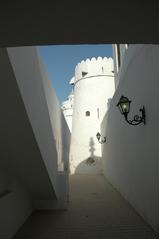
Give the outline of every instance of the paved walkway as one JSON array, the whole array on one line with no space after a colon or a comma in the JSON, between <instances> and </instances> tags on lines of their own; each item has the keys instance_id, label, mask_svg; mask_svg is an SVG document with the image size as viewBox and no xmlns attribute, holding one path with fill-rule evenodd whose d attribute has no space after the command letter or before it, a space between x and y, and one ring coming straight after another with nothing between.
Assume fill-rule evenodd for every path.
<instances>
[{"instance_id":1,"label":"paved walkway","mask_svg":"<svg viewBox=\"0 0 159 239\"><path fill-rule=\"evenodd\" d=\"M14 239L79 239L150 239L154 239L158 238L149 226L143 221L141 217L137 215L131 207L109 183L101 176L75 175L70 177L70 201L68 211L43 211L35 212L24 225L20 231L17 234Z\"/></svg>"}]
</instances>

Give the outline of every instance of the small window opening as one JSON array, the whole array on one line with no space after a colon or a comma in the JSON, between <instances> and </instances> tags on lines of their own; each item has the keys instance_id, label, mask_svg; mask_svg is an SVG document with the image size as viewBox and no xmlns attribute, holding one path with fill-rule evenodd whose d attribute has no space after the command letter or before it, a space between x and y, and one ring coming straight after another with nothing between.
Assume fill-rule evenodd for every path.
<instances>
[{"instance_id":1,"label":"small window opening","mask_svg":"<svg viewBox=\"0 0 159 239\"><path fill-rule=\"evenodd\" d=\"M86 111L85 115L86 113L86 116L90 116L90 111Z\"/></svg>"},{"instance_id":2,"label":"small window opening","mask_svg":"<svg viewBox=\"0 0 159 239\"><path fill-rule=\"evenodd\" d=\"M97 108L97 116L99 120L99 108Z\"/></svg>"},{"instance_id":3,"label":"small window opening","mask_svg":"<svg viewBox=\"0 0 159 239\"><path fill-rule=\"evenodd\" d=\"M82 77L83 77L89 73L87 72L82 71Z\"/></svg>"}]
</instances>

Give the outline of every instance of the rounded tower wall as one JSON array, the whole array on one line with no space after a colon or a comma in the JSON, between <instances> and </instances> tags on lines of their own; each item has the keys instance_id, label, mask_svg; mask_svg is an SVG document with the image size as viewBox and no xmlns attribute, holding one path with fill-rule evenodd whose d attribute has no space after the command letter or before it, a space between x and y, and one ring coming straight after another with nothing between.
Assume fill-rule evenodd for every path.
<instances>
[{"instance_id":1,"label":"rounded tower wall","mask_svg":"<svg viewBox=\"0 0 159 239\"><path fill-rule=\"evenodd\" d=\"M103 118L107 110L107 103L108 99L112 97L114 92L114 88L113 65L113 60L110 58L104 58L98 57L97 59L93 58L90 60L88 59L78 64L75 70L75 74L74 85L75 83L74 92L73 119L72 131L71 148L71 160L72 172L82 173L82 171L87 173L91 172L96 173L101 173L101 166L99 162L101 155L101 146L96 138L96 134L99 130L100 133L100 126ZM86 164L88 158L96 158L96 162L91 166ZM80 171L76 170L80 167ZM83 71L85 74L84 76Z\"/></svg>"}]
</instances>

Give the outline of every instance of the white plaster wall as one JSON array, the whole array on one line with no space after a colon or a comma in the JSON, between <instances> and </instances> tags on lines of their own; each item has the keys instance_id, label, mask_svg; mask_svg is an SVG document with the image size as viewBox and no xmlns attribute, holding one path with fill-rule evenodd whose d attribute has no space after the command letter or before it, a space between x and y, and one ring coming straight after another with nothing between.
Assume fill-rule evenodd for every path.
<instances>
[{"instance_id":1,"label":"white plaster wall","mask_svg":"<svg viewBox=\"0 0 159 239\"><path fill-rule=\"evenodd\" d=\"M52 127L53 129L53 133L56 143L56 148L58 156L57 161L58 159L58 171L64 171L67 167L68 169L68 164L69 156L68 158L69 153L70 143L70 132L68 126L68 125L65 119L58 99L50 81L39 54L38 53L38 58L40 66L40 71L41 71L45 95L47 101L47 105L51 122Z\"/></svg>"},{"instance_id":2,"label":"white plaster wall","mask_svg":"<svg viewBox=\"0 0 159 239\"><path fill-rule=\"evenodd\" d=\"M51 83L48 78L45 70L36 48L34 47L20 47L16 48L8 48L8 52L13 68L16 78L28 115L31 124L33 129L34 134L42 156L44 163L53 186L57 194L57 197L60 197L59 180L59 176L58 171L67 170L68 166L69 155L70 133L61 110L60 105L57 98ZM37 204L43 207L40 201L36 200ZM68 172L65 173L68 175ZM68 191L68 188L65 190Z\"/></svg>"},{"instance_id":3,"label":"white plaster wall","mask_svg":"<svg viewBox=\"0 0 159 239\"><path fill-rule=\"evenodd\" d=\"M159 188L158 184L159 178L159 157L158 134L159 128L158 124L159 120L159 109L158 105L159 83L158 77L159 59L159 46L155 45L131 45L126 53L120 73L120 79L118 87L113 98L109 109L102 123L102 133L107 136L107 143L103 147L103 156L104 172L106 176L110 181L121 193L154 228L159 231L159 208L158 204L159 200ZM145 105L146 111L146 125L131 126L125 122L123 115L121 115L116 105L118 102L121 95L127 96L132 101L131 106L130 120L134 115L139 113L139 108Z\"/></svg>"},{"instance_id":4,"label":"white plaster wall","mask_svg":"<svg viewBox=\"0 0 159 239\"><path fill-rule=\"evenodd\" d=\"M127 48L127 44L120 44L120 49L121 63L121 68L122 66L122 65L125 53Z\"/></svg>"},{"instance_id":5,"label":"white plaster wall","mask_svg":"<svg viewBox=\"0 0 159 239\"><path fill-rule=\"evenodd\" d=\"M118 84L118 80L117 76L119 68L118 58L117 49L117 44L113 44L112 46L113 54L114 67L114 71L115 83L115 89L116 89Z\"/></svg>"},{"instance_id":6,"label":"white plaster wall","mask_svg":"<svg viewBox=\"0 0 159 239\"><path fill-rule=\"evenodd\" d=\"M70 161L72 173L101 173L101 164L100 160L101 154L101 146L97 140L96 137L97 132L100 132L100 125L104 115L107 109L107 103L108 99L112 97L114 90L114 78L109 64L110 69L106 68L105 64L103 64L105 72L108 72L102 75L102 71L100 62L102 62L100 57L97 61L93 58L90 62L88 59L85 63L84 61L77 65L76 70L75 81L74 96L73 117L73 121L71 143ZM95 163L90 165L85 161L90 157L95 159ZM84 78L79 78L82 76L81 71L85 71L84 70L89 72ZM86 117L86 111L90 111L90 116ZM98 115L98 109L99 111L99 118Z\"/></svg>"},{"instance_id":7,"label":"white plaster wall","mask_svg":"<svg viewBox=\"0 0 159 239\"><path fill-rule=\"evenodd\" d=\"M8 53L14 72L24 103L29 119L33 129L34 134L36 139L46 167L48 171L51 180L56 192L58 191L57 184L57 153L56 149L55 140L53 136L53 132L48 112L48 109L46 100L41 72L37 54L35 47L18 47L14 48L7 48Z\"/></svg>"},{"instance_id":8,"label":"white plaster wall","mask_svg":"<svg viewBox=\"0 0 159 239\"><path fill-rule=\"evenodd\" d=\"M48 109L51 123L53 131L53 135L56 143L57 158L58 168L58 197L57 208L66 208L67 206L69 194L69 184L68 173L69 173L68 169L69 161L70 139L70 133L67 122L66 121L62 112L59 101L53 88L51 82L48 77L47 73L45 69L39 54L38 53L38 58L40 66L40 69L42 77L45 94Z\"/></svg>"},{"instance_id":9,"label":"white plaster wall","mask_svg":"<svg viewBox=\"0 0 159 239\"><path fill-rule=\"evenodd\" d=\"M73 112L73 108L66 108L68 109L63 109L63 113L68 126L68 127L71 133L72 131L72 122Z\"/></svg>"},{"instance_id":10,"label":"white plaster wall","mask_svg":"<svg viewBox=\"0 0 159 239\"><path fill-rule=\"evenodd\" d=\"M123 62L125 53L128 47L128 45L126 44L121 44L119 45L120 55L120 63L121 65L119 66L118 58L117 45L118 44L113 44L112 46L113 52L114 68L115 84L115 90L118 86L118 84L120 79L119 74L120 76L120 70L122 67Z\"/></svg>"},{"instance_id":11,"label":"white plaster wall","mask_svg":"<svg viewBox=\"0 0 159 239\"><path fill-rule=\"evenodd\" d=\"M5 239L10 239L25 221L34 209L45 209L66 208L68 197L68 174L67 170L59 174L57 167L57 161L56 146L54 142L54 132L52 124L57 122L52 121L45 93L55 94L50 91L46 92L43 83L43 77L38 59L39 59L35 48L29 47L23 48L9 48L7 53L6 49L0 49L0 72L1 80L0 95L1 109L0 140L1 144L0 151L0 230L0 238ZM59 136L63 139L61 144L62 152L62 161L68 161L69 132L57 101L54 99L53 111L57 118L53 119L60 122L58 126L62 128ZM47 79L44 84L48 84ZM60 113L62 116L60 119Z\"/></svg>"},{"instance_id":12,"label":"white plaster wall","mask_svg":"<svg viewBox=\"0 0 159 239\"><path fill-rule=\"evenodd\" d=\"M8 55L7 50L4 48L0 50L0 75L1 79L0 96L1 107L0 134L0 140L1 144L0 151L0 223L0 238L5 238L10 239L24 222L33 210L32 203L36 198L44 200L49 197L52 201L57 200L55 192L50 180L34 136L23 102Z\"/></svg>"},{"instance_id":13,"label":"white plaster wall","mask_svg":"<svg viewBox=\"0 0 159 239\"><path fill-rule=\"evenodd\" d=\"M13 177L12 179L10 175L7 175L7 182L10 178L10 184L6 186L9 190L8 193L0 195L0 226L1 224L0 231L0 238L5 239L11 239L20 226L22 226L26 219L28 218L32 211L32 207L30 198L28 194L24 189L22 186L20 186L18 182L17 183Z\"/></svg>"},{"instance_id":14,"label":"white plaster wall","mask_svg":"<svg viewBox=\"0 0 159 239\"><path fill-rule=\"evenodd\" d=\"M73 90L68 97L68 99L67 100L63 102L61 107L66 121L69 128L70 132L72 132L72 123L73 109L74 99L74 95ZM69 81L73 83L70 84L73 84L74 78L74 77Z\"/></svg>"}]
</instances>

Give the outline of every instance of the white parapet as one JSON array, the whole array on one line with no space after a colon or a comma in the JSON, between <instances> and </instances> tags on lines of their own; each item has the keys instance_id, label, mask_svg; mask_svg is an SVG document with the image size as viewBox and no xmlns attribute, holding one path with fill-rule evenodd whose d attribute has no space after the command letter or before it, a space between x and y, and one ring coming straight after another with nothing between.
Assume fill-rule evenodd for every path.
<instances>
[{"instance_id":1,"label":"white parapet","mask_svg":"<svg viewBox=\"0 0 159 239\"><path fill-rule=\"evenodd\" d=\"M86 59L86 61L82 61L81 63L78 63L75 69L75 77L74 82L75 84L78 80L92 76L103 75L109 75L113 76L113 59L111 58L103 57L105 58L99 57L97 59L94 57L90 60L91 59Z\"/></svg>"}]
</instances>

